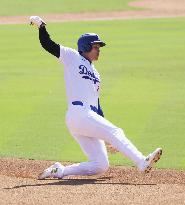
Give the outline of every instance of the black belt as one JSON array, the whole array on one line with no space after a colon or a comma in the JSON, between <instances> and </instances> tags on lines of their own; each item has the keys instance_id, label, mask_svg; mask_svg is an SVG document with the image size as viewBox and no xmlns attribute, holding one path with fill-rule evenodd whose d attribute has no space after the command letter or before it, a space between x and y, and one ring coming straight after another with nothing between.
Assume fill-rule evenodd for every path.
<instances>
[{"instance_id":1,"label":"black belt","mask_svg":"<svg viewBox=\"0 0 185 205\"><path fill-rule=\"evenodd\" d=\"M79 101L73 101L72 104L74 105L78 105L83 106L83 102ZM97 113L98 115L98 110L95 106L91 105L90 106L91 110Z\"/></svg>"}]
</instances>

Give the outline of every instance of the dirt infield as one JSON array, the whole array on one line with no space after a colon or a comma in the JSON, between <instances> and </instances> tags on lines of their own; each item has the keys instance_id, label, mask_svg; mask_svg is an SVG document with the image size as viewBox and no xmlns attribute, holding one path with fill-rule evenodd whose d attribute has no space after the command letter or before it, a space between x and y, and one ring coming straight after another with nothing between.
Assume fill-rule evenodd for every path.
<instances>
[{"instance_id":1,"label":"dirt infield","mask_svg":"<svg viewBox=\"0 0 185 205\"><path fill-rule=\"evenodd\" d=\"M71 177L60 180L37 180L37 175L45 168L51 165L54 162L48 161L2 158L0 161L0 178L1 182L0 187L0 205L9 204L35 204L39 205L48 204L53 204L57 205L62 204L132 204L160 204L164 205L185 204L185 171L167 170L168 169L160 170L154 170L147 175L139 173L135 168L117 167L111 167L108 172L101 176L77 177Z\"/></svg>"},{"instance_id":2,"label":"dirt infield","mask_svg":"<svg viewBox=\"0 0 185 205\"><path fill-rule=\"evenodd\" d=\"M97 13L91 12L76 13L54 14L47 14L41 15L46 21L47 22L56 22L77 21L102 20L123 19L133 19L154 18L159 18L166 17L164 18L170 17L185 16L185 0L176 0L178 1L172 0L141 0L139 1L135 1L130 3L131 7L132 6L143 8L143 10L128 11L100 12L95 12ZM28 23L28 16L14 16L6 17L0 16L0 24L17 24Z\"/></svg>"}]
</instances>

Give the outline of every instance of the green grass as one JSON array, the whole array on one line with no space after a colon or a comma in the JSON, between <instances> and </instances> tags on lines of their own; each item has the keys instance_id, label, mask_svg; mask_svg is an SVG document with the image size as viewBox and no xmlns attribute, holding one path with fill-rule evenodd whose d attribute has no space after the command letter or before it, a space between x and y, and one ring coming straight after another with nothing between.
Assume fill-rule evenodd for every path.
<instances>
[{"instance_id":1,"label":"green grass","mask_svg":"<svg viewBox=\"0 0 185 205\"><path fill-rule=\"evenodd\" d=\"M76 48L76 41L81 33L88 32L97 32L108 45L102 49L100 60L95 64L101 74L102 82L102 92L101 103L106 116L110 121L123 128L126 134L143 153L147 154L159 146L163 147L164 155L157 167L166 168L170 167L177 168L185 168L184 159L185 154L184 143L185 132L184 128L185 120L184 110L185 100L185 56L185 46L184 26L185 18L178 18L174 19L138 20L85 22L49 24L48 29L52 37L58 42L63 42L64 45ZM0 51L1 55L0 68L0 155L40 159L72 161L81 161L86 159L79 147L67 131L65 124L66 101L62 67L55 58L43 51L38 42L38 30L26 25L0 25ZM131 165L130 161L120 155L110 155L111 164L124 164Z\"/></svg>"},{"instance_id":2,"label":"green grass","mask_svg":"<svg viewBox=\"0 0 185 205\"><path fill-rule=\"evenodd\" d=\"M91 1L87 0L51 0L53 1L47 0L15 0L8 0L10 1L4 0L0 0L0 16L4 16L23 15L34 15L52 13L59 13L78 12L99 11L113 11L128 10L132 10L137 9L139 8L128 6L129 1L130 2L134 0L95 0Z\"/></svg>"}]
</instances>

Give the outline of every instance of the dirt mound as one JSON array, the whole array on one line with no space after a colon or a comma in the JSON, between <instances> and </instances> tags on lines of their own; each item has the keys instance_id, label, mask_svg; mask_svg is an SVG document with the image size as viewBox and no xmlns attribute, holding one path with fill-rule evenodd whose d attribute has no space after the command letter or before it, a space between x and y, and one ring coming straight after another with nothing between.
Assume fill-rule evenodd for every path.
<instances>
[{"instance_id":1,"label":"dirt mound","mask_svg":"<svg viewBox=\"0 0 185 205\"><path fill-rule=\"evenodd\" d=\"M65 178L61 180L37 180L37 175L45 168L49 166L54 162L50 161L45 161L21 159L1 158L0 161L0 178L1 182L0 189L0 204L77 204L155 204L183 204L185 201L185 171L181 171L164 169L154 169L150 174L140 174L135 168L131 167L130 168L117 166L115 167L111 167L104 175L83 177L78 176ZM70 163L63 163L66 165Z\"/></svg>"},{"instance_id":2,"label":"dirt mound","mask_svg":"<svg viewBox=\"0 0 185 205\"><path fill-rule=\"evenodd\" d=\"M108 179L109 181L120 182L128 184L184 184L185 186L185 171L181 171L164 169L156 169L151 172L152 173L147 174L143 174L137 171L136 168L132 167L112 166L102 177ZM39 173L44 169L54 163L53 161L45 161L33 160L10 158L1 158L0 161L0 175L23 178L37 179L38 173ZM79 179L84 178L88 179L93 177L91 176L89 177L70 177L70 179L72 178ZM70 163L65 162L61 164L67 165ZM98 179L96 175L94 179Z\"/></svg>"}]
</instances>

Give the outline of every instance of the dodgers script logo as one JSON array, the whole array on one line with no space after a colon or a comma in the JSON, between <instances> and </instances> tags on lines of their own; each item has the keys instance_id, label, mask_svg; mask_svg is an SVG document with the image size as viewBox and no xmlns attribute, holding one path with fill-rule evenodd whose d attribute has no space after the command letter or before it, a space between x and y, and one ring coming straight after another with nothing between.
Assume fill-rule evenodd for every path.
<instances>
[{"instance_id":1,"label":"dodgers script logo","mask_svg":"<svg viewBox=\"0 0 185 205\"><path fill-rule=\"evenodd\" d=\"M87 67L83 66L85 65L81 65L79 66L80 72L79 72L82 76L83 74L82 78L87 79L88 79L94 82L95 85L97 82L101 82L99 80L95 75L95 74L88 70Z\"/></svg>"}]
</instances>

